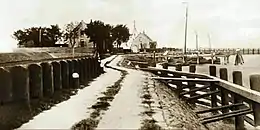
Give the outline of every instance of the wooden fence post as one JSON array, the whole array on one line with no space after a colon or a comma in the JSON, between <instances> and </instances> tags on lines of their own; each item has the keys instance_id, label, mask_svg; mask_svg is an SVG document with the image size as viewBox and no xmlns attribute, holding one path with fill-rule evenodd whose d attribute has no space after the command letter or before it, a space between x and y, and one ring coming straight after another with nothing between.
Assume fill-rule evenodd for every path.
<instances>
[{"instance_id":1,"label":"wooden fence post","mask_svg":"<svg viewBox=\"0 0 260 130\"><path fill-rule=\"evenodd\" d=\"M227 90L223 88L221 88L221 104L222 106L229 105L229 103L230 97L228 96L229 94ZM228 81L228 72L226 68L220 68L219 73L220 71L220 79ZM233 120L229 118L230 119L225 119L222 121L229 123L233 123ZM222 108L222 113L228 113L229 111L229 109L227 108L223 109Z\"/></svg>"},{"instance_id":2,"label":"wooden fence post","mask_svg":"<svg viewBox=\"0 0 260 130\"><path fill-rule=\"evenodd\" d=\"M192 82L188 82L189 90L192 90L196 88L196 83ZM196 72L196 65L190 65L189 68L189 72L194 73ZM190 92L190 97L192 97L196 95L195 91L194 93L193 91L191 94ZM194 104L195 104L196 100L193 102L191 103ZM187 77L190 78L192 77Z\"/></svg>"},{"instance_id":3,"label":"wooden fence post","mask_svg":"<svg viewBox=\"0 0 260 130\"><path fill-rule=\"evenodd\" d=\"M7 103L12 101L12 79L10 71L6 69L1 67L0 70L0 84L1 82L0 87L0 105Z\"/></svg>"},{"instance_id":4,"label":"wooden fence post","mask_svg":"<svg viewBox=\"0 0 260 130\"><path fill-rule=\"evenodd\" d=\"M40 65L36 64L31 64L28 66L29 72L29 80L30 98L42 98L43 96L43 80L42 67Z\"/></svg>"},{"instance_id":5,"label":"wooden fence post","mask_svg":"<svg viewBox=\"0 0 260 130\"><path fill-rule=\"evenodd\" d=\"M212 109L213 107L217 107L217 95L216 94L212 94L211 97L211 105ZM209 68L210 76L212 76L216 77L216 66L210 66ZM213 82L210 86L210 91L216 91L216 87Z\"/></svg>"},{"instance_id":6,"label":"wooden fence post","mask_svg":"<svg viewBox=\"0 0 260 130\"><path fill-rule=\"evenodd\" d=\"M175 66L175 70L178 71L182 71L182 66L183 65L179 64Z\"/></svg>"},{"instance_id":7,"label":"wooden fence post","mask_svg":"<svg viewBox=\"0 0 260 130\"><path fill-rule=\"evenodd\" d=\"M243 86L241 85L243 85L242 80L242 72L240 71L234 71L233 74L233 83L236 84ZM243 116L239 116L235 117L235 128L238 130L245 129L244 126L244 116L242 115ZM239 95L238 94L234 94L234 104L239 103L243 103L243 101ZM240 110L238 109L242 107L236 107L235 109Z\"/></svg>"},{"instance_id":8,"label":"wooden fence post","mask_svg":"<svg viewBox=\"0 0 260 130\"><path fill-rule=\"evenodd\" d=\"M13 97L13 101L20 104L21 105L27 107L25 108L29 108L30 98L29 91L29 72L27 68L20 66L14 66L16 67L12 67L10 71L11 72L12 80L12 85Z\"/></svg>"},{"instance_id":9,"label":"wooden fence post","mask_svg":"<svg viewBox=\"0 0 260 130\"><path fill-rule=\"evenodd\" d=\"M177 86L176 90L176 94L179 95L181 93L182 87L182 82L179 82L175 85ZM176 67L175 70L178 71L182 71L182 65L180 64L176 65L178 66L174 66ZM176 75L176 78L181 78L181 76L180 75Z\"/></svg>"},{"instance_id":10,"label":"wooden fence post","mask_svg":"<svg viewBox=\"0 0 260 130\"><path fill-rule=\"evenodd\" d=\"M84 59L80 59L79 62L79 67L80 71L79 72L80 80L80 84L84 85L85 75L84 71L85 72L84 68L85 69L84 63Z\"/></svg>"},{"instance_id":11,"label":"wooden fence post","mask_svg":"<svg viewBox=\"0 0 260 130\"><path fill-rule=\"evenodd\" d=\"M66 88L65 89L69 88L69 66L67 61L62 61L60 62L61 66L61 72L62 84L62 88Z\"/></svg>"},{"instance_id":12,"label":"wooden fence post","mask_svg":"<svg viewBox=\"0 0 260 130\"><path fill-rule=\"evenodd\" d=\"M61 70L61 66L60 62L57 62L55 61L51 63L53 67L53 77L54 91L62 89L62 85Z\"/></svg>"},{"instance_id":13,"label":"wooden fence post","mask_svg":"<svg viewBox=\"0 0 260 130\"><path fill-rule=\"evenodd\" d=\"M44 96L52 96L54 93L53 75L53 67L50 63L46 62L45 63L41 63L42 70L43 84L43 92Z\"/></svg>"},{"instance_id":14,"label":"wooden fence post","mask_svg":"<svg viewBox=\"0 0 260 130\"><path fill-rule=\"evenodd\" d=\"M221 102L222 106L229 105L229 100L227 99L229 99L228 95L228 91L226 89L222 88L221 91ZM228 81L228 73L226 68L220 68L219 73L220 71L220 79L222 79ZM222 113L227 113L229 109L227 108L228 109L224 109L223 108Z\"/></svg>"},{"instance_id":15,"label":"wooden fence post","mask_svg":"<svg viewBox=\"0 0 260 130\"><path fill-rule=\"evenodd\" d=\"M250 88L253 90L260 92L260 86L259 88L260 80L260 75L251 75L250 78ZM255 126L260 126L260 111L259 113L260 104L256 103L253 102L252 105L254 120Z\"/></svg>"}]
</instances>

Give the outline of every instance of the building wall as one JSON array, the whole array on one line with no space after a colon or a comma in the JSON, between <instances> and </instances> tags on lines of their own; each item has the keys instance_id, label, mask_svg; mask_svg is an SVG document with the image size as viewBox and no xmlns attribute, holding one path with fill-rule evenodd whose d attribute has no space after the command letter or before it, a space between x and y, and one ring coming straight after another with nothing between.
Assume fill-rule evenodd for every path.
<instances>
[{"instance_id":1,"label":"building wall","mask_svg":"<svg viewBox=\"0 0 260 130\"><path fill-rule=\"evenodd\" d=\"M89 39L85 33L82 33L82 31L84 31L87 27L87 26L83 21L78 25L79 27L76 31L78 32L76 32L78 37L75 38L75 43L76 41L75 46L76 47L90 47L88 46L92 43L89 43ZM72 46L71 44L70 47Z\"/></svg>"},{"instance_id":2,"label":"building wall","mask_svg":"<svg viewBox=\"0 0 260 130\"><path fill-rule=\"evenodd\" d=\"M152 42L152 41L143 34L142 33L140 34L132 41L131 49L132 51L136 50L134 51L141 49L141 47L146 48L150 48L150 47L149 43Z\"/></svg>"}]
</instances>

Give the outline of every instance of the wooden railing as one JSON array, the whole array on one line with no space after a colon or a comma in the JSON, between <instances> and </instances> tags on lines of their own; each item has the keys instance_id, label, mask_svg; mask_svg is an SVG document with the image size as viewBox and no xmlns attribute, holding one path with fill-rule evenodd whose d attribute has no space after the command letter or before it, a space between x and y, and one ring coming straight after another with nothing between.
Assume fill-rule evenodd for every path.
<instances>
[{"instance_id":1,"label":"wooden railing","mask_svg":"<svg viewBox=\"0 0 260 130\"><path fill-rule=\"evenodd\" d=\"M200 120L203 124L209 123L221 120L228 121L233 121L232 119L234 118L235 129L245 129L244 122L245 121L255 127L259 126L260 124L260 75L250 75L250 87L244 87L242 81L242 73L239 71L233 71L233 83L228 81L228 73L226 68L221 68L219 71L220 78L216 77L217 73L216 66L209 66L209 75L196 73L196 66L192 64L189 68L189 72L183 72L181 66L177 66L175 71L171 70L154 68L140 68L141 70L150 72L158 76L150 78L158 80L164 83L168 86L181 98L185 100L189 103L198 105L198 104L206 106L205 110L196 111L197 114L199 114L211 112L214 115L210 117L205 117Z\"/></svg>"}]
</instances>

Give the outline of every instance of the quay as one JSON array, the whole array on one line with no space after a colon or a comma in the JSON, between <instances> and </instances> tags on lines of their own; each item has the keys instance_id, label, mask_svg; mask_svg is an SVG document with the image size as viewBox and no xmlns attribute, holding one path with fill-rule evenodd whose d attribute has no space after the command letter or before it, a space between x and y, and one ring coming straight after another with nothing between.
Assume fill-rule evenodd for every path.
<instances>
[{"instance_id":1,"label":"quay","mask_svg":"<svg viewBox=\"0 0 260 130\"><path fill-rule=\"evenodd\" d=\"M236 71L232 72L233 83L228 81L228 69L223 67L218 70L214 64L210 64L208 74L201 74L196 71L197 68L195 64L189 65L189 72L183 72L183 66L179 64L175 66L175 70L169 70L167 66L163 66L163 69L156 67L160 61L155 60L162 54L146 54L133 54L115 55L101 61L96 58L91 56L87 56L68 58L47 59L42 61L26 62L26 64L18 65L11 63L2 66L0 71L1 81L1 103L0 112L3 120L0 125L2 129L9 128L17 128L21 126L21 129L46 128L59 128L84 129L88 128L89 121L98 119L98 125L90 127L101 128L141 128L150 126L169 129L178 128L203 129L214 129L213 126L218 127L239 129L252 128L259 128L260 122L260 113L257 111L260 104L260 75L255 74L250 76L250 86L244 86L241 71ZM65 92L69 98L71 93L75 93L76 89L83 99L79 100L81 104L71 108L70 106L80 98L67 99L69 104L63 104L56 106L40 106L42 101L53 100L58 104L63 101L57 102L55 98ZM63 122L46 125L43 121L53 118L58 119L67 114L72 116L77 110L77 106L87 107L80 112L89 111L86 118L82 120L75 117L71 120L68 116L67 123ZM164 114L159 111L172 111L171 115L179 115L175 118ZM182 126L174 126L176 122L182 123L184 119L190 122ZM161 103L169 104L174 101L175 106L170 107L164 107ZM115 83L111 86L106 86L100 82L108 82ZM43 109L44 112L38 111L39 116L35 113L35 109ZM108 106L103 106L99 103L108 103ZM159 123L150 123L154 119ZM106 80L102 80L102 75L106 77ZM93 109L84 110L89 106ZM94 94L99 95L96 100ZM86 101L88 106L82 105ZM16 111L16 113L10 113L10 111ZM93 85L88 86L91 81ZM9 121L16 121L10 124ZM101 112L106 114L102 115ZM30 118L38 117L34 119Z\"/></svg>"}]
</instances>

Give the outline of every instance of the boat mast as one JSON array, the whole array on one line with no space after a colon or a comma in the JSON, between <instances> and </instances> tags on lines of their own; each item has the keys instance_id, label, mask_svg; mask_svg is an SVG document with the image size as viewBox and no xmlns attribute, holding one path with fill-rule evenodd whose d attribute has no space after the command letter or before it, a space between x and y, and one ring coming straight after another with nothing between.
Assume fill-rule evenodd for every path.
<instances>
[{"instance_id":1,"label":"boat mast","mask_svg":"<svg viewBox=\"0 0 260 130\"><path fill-rule=\"evenodd\" d=\"M211 60L212 64L214 64L214 57L212 49L211 40L210 34L208 33L209 47L210 48Z\"/></svg>"},{"instance_id":2,"label":"boat mast","mask_svg":"<svg viewBox=\"0 0 260 130\"><path fill-rule=\"evenodd\" d=\"M185 5L186 3L186 9L185 22L185 34L184 47L184 57L186 56L187 44L187 34L188 24L187 26L188 20L188 3L187 2L183 2ZM186 58L184 58L184 60L186 63Z\"/></svg>"},{"instance_id":3,"label":"boat mast","mask_svg":"<svg viewBox=\"0 0 260 130\"><path fill-rule=\"evenodd\" d=\"M211 40L210 34L208 32L208 38L210 51L210 53L212 49Z\"/></svg>"},{"instance_id":4,"label":"boat mast","mask_svg":"<svg viewBox=\"0 0 260 130\"><path fill-rule=\"evenodd\" d=\"M198 34L196 30L195 32L196 40L196 44L197 58L197 64L199 64L199 53L198 40Z\"/></svg>"}]
</instances>

